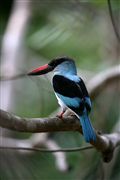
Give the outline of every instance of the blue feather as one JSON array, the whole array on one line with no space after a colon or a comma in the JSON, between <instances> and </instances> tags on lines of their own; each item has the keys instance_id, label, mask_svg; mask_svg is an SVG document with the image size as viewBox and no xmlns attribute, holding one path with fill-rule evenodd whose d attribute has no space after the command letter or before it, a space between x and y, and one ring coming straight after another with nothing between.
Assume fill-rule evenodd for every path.
<instances>
[{"instance_id":1,"label":"blue feather","mask_svg":"<svg viewBox=\"0 0 120 180\"><path fill-rule=\"evenodd\" d=\"M76 107L76 108L80 106L81 99L77 97L72 98L61 95L58 93L55 94L63 101L66 106L71 106Z\"/></svg>"},{"instance_id":2,"label":"blue feather","mask_svg":"<svg viewBox=\"0 0 120 180\"><path fill-rule=\"evenodd\" d=\"M77 75L77 72L76 67L74 61L64 61L64 62L56 66L56 68L54 70L54 74L59 74L63 75L68 73L70 76L70 74L73 75Z\"/></svg>"},{"instance_id":3,"label":"blue feather","mask_svg":"<svg viewBox=\"0 0 120 180\"><path fill-rule=\"evenodd\" d=\"M89 118L87 114L88 113L84 113L81 117L80 115L80 121L82 128L84 137L85 137L86 142L94 141L95 143L96 139L96 135L91 123Z\"/></svg>"},{"instance_id":4,"label":"blue feather","mask_svg":"<svg viewBox=\"0 0 120 180\"><path fill-rule=\"evenodd\" d=\"M85 97L85 101L88 105L89 106L91 107L92 105L91 106L91 101L89 97Z\"/></svg>"}]
</instances>

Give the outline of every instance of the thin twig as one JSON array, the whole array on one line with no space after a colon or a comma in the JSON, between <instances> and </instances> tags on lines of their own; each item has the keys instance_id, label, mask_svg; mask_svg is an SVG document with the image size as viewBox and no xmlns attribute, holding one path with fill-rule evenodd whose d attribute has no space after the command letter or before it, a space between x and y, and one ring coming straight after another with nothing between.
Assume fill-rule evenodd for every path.
<instances>
[{"instance_id":1,"label":"thin twig","mask_svg":"<svg viewBox=\"0 0 120 180\"><path fill-rule=\"evenodd\" d=\"M18 74L13 76L2 76L0 77L0 81L7 81L16 80L20 78L22 78L28 75L24 74L26 73L22 74Z\"/></svg>"},{"instance_id":2,"label":"thin twig","mask_svg":"<svg viewBox=\"0 0 120 180\"><path fill-rule=\"evenodd\" d=\"M108 7L111 20L115 34L118 41L120 44L120 38L118 30L114 19L112 8L111 4L111 0L107 0L108 3Z\"/></svg>"},{"instance_id":3,"label":"thin twig","mask_svg":"<svg viewBox=\"0 0 120 180\"><path fill-rule=\"evenodd\" d=\"M17 150L33 151L40 152L48 153L52 153L55 152L53 153L62 152L73 152L86 150L91 149L93 149L93 146L89 145L89 146L78 147L74 148L66 148L60 149L50 150L41 148L37 148L31 147L33 148L27 147L10 147L0 146L0 150L4 149Z\"/></svg>"}]
</instances>

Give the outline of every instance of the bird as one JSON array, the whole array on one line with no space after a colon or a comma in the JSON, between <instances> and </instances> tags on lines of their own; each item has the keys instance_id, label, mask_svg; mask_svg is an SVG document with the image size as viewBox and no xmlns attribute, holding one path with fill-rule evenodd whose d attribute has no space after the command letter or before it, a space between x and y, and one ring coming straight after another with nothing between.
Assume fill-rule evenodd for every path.
<instances>
[{"instance_id":1,"label":"bird","mask_svg":"<svg viewBox=\"0 0 120 180\"><path fill-rule=\"evenodd\" d=\"M89 117L89 114L91 110L91 101L86 87L84 82L82 78L77 75L77 71L75 63L75 61L71 58L67 56L61 56L63 57L58 57L51 60L49 63L39 67L29 72L28 73L29 76L42 75L50 72L53 71L53 74L52 83L55 95L58 101L58 104L62 107L62 111L59 117L63 118L63 115L67 109L69 109L76 115L79 120L82 127L83 136L84 136L86 142L95 142L96 140L96 134Z\"/></svg>"}]
</instances>

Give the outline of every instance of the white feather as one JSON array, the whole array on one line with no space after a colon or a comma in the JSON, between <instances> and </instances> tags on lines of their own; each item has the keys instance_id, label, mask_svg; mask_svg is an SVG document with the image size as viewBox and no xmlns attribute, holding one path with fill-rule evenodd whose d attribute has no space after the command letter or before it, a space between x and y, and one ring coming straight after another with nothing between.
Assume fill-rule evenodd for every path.
<instances>
[{"instance_id":1,"label":"white feather","mask_svg":"<svg viewBox=\"0 0 120 180\"><path fill-rule=\"evenodd\" d=\"M58 101L58 104L63 108L67 108L67 107L62 100L58 97L56 93L55 94Z\"/></svg>"}]
</instances>

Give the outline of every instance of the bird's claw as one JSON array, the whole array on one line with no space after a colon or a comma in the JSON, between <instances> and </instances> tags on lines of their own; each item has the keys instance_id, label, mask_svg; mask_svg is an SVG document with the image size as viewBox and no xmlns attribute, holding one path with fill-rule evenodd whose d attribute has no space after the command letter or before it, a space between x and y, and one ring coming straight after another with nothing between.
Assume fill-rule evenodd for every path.
<instances>
[{"instance_id":1,"label":"bird's claw","mask_svg":"<svg viewBox=\"0 0 120 180\"><path fill-rule=\"evenodd\" d=\"M63 115L59 114L55 116L59 118L62 119L63 119Z\"/></svg>"},{"instance_id":2,"label":"bird's claw","mask_svg":"<svg viewBox=\"0 0 120 180\"><path fill-rule=\"evenodd\" d=\"M63 119L63 114L66 112L64 111L62 112L55 117L57 117L61 119Z\"/></svg>"}]
</instances>

